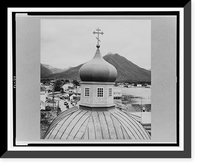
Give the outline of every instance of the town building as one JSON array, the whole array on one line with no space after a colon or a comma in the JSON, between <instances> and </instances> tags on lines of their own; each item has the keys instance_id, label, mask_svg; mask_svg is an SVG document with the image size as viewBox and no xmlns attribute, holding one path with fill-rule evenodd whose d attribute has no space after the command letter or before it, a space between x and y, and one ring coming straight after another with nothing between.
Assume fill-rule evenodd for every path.
<instances>
[{"instance_id":1,"label":"town building","mask_svg":"<svg viewBox=\"0 0 200 167\"><path fill-rule=\"evenodd\" d=\"M121 99L122 97L122 93L121 88L117 87L114 87L113 89L113 93L114 99Z\"/></svg>"},{"instance_id":2,"label":"town building","mask_svg":"<svg viewBox=\"0 0 200 167\"><path fill-rule=\"evenodd\" d=\"M73 107L61 113L52 123L44 136L44 139L48 139L77 140L88 140L92 141L99 140L97 141L107 140L111 141L116 140L150 140L150 135L133 114L129 114L125 109L119 108L115 105L113 96L114 83L117 77L117 71L115 67L105 61L102 57L100 51L99 38L99 34L104 34L98 29L93 33L98 35L97 39L96 52L92 60L86 63L80 68L79 73L81 81L81 100L78 106Z\"/></svg>"},{"instance_id":3,"label":"town building","mask_svg":"<svg viewBox=\"0 0 200 167\"><path fill-rule=\"evenodd\" d=\"M40 85L40 110L45 110L46 105L46 101L48 94L48 93L43 85Z\"/></svg>"},{"instance_id":4,"label":"town building","mask_svg":"<svg viewBox=\"0 0 200 167\"><path fill-rule=\"evenodd\" d=\"M137 84L137 87L142 87L142 84Z\"/></svg>"},{"instance_id":5,"label":"town building","mask_svg":"<svg viewBox=\"0 0 200 167\"><path fill-rule=\"evenodd\" d=\"M66 92L75 85L72 84L74 83L65 83L62 87L64 92Z\"/></svg>"}]
</instances>

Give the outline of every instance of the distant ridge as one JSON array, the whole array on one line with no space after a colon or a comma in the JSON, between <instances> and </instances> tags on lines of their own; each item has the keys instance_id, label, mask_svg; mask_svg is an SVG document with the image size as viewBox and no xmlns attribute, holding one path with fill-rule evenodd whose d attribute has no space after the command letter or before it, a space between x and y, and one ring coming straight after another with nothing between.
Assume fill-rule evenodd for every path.
<instances>
[{"instance_id":1,"label":"distant ridge","mask_svg":"<svg viewBox=\"0 0 200 167\"><path fill-rule=\"evenodd\" d=\"M43 66L47 68L54 74L55 73L59 73L67 70L71 67L67 68L64 68L64 69L53 67L50 65L46 64L42 64Z\"/></svg>"},{"instance_id":2,"label":"distant ridge","mask_svg":"<svg viewBox=\"0 0 200 167\"><path fill-rule=\"evenodd\" d=\"M52 73L49 69L44 66L45 65L40 64L40 72L41 78L51 75Z\"/></svg>"},{"instance_id":3,"label":"distant ridge","mask_svg":"<svg viewBox=\"0 0 200 167\"><path fill-rule=\"evenodd\" d=\"M124 57L117 54L108 53L108 54L103 57L106 61L113 65L117 69L118 75L116 81L119 82L136 82L141 81L150 82L151 80L151 71L145 69L140 67L128 60ZM71 67L71 68L67 70L62 72L49 75L44 78L55 78L59 79L63 78L72 80L77 79L75 80L80 80L78 73L79 70L83 64L80 65L75 67Z\"/></svg>"},{"instance_id":4,"label":"distant ridge","mask_svg":"<svg viewBox=\"0 0 200 167\"><path fill-rule=\"evenodd\" d=\"M52 74L48 76L44 77L45 78L62 79L60 78L64 79L63 78L71 80L76 80L74 79L79 80L80 80L79 75L78 77L78 72L81 67L83 64L80 65L75 67L72 67L68 70L58 73Z\"/></svg>"},{"instance_id":5,"label":"distant ridge","mask_svg":"<svg viewBox=\"0 0 200 167\"><path fill-rule=\"evenodd\" d=\"M106 61L113 65L117 69L118 75L116 81L122 82L123 81L132 81L130 82L137 81L147 81L147 82L151 81L151 73L150 71L140 67L130 61L124 57L119 55L120 54L113 54L109 53L103 57Z\"/></svg>"}]
</instances>

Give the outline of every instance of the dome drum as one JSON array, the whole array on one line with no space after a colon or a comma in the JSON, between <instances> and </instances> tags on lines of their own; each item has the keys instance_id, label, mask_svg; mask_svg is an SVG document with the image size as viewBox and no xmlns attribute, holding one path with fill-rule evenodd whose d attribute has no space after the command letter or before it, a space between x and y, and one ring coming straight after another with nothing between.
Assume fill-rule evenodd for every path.
<instances>
[{"instance_id":1,"label":"dome drum","mask_svg":"<svg viewBox=\"0 0 200 167\"><path fill-rule=\"evenodd\" d=\"M91 82L81 82L81 97L80 104L81 106L94 107L109 107L114 106L113 87L114 83L112 82Z\"/></svg>"}]
</instances>

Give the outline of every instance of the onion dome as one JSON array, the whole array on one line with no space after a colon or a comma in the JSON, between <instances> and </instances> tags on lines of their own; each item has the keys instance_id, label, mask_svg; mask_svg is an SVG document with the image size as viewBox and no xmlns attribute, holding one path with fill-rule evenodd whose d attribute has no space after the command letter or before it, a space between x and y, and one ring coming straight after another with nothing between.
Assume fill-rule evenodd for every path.
<instances>
[{"instance_id":1,"label":"onion dome","mask_svg":"<svg viewBox=\"0 0 200 167\"><path fill-rule=\"evenodd\" d=\"M86 63L80 68L79 72L80 78L82 81L99 82L113 82L116 80L117 76L117 71L115 67L103 59L100 52L99 48L98 46L95 55L92 60Z\"/></svg>"},{"instance_id":2,"label":"onion dome","mask_svg":"<svg viewBox=\"0 0 200 167\"><path fill-rule=\"evenodd\" d=\"M116 140L149 140L150 136L144 127L140 124L138 120L138 116L133 116L135 115L124 110L119 110L118 108L114 107L110 109L99 110L98 112L93 110L87 109L83 109L76 107L71 108L66 111L61 113L52 123L45 134L44 139L52 139L75 140L111 140L109 139Z\"/></svg>"}]
</instances>

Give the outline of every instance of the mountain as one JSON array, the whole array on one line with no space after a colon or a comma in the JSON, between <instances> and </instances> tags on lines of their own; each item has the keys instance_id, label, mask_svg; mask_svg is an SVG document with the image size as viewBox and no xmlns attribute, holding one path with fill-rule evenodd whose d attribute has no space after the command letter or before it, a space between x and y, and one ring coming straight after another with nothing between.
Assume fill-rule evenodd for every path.
<instances>
[{"instance_id":1,"label":"mountain","mask_svg":"<svg viewBox=\"0 0 200 167\"><path fill-rule=\"evenodd\" d=\"M58 73L68 70L69 68L60 69L60 68L53 67L47 64L41 64L48 69L54 74L54 73Z\"/></svg>"},{"instance_id":2,"label":"mountain","mask_svg":"<svg viewBox=\"0 0 200 167\"><path fill-rule=\"evenodd\" d=\"M45 77L46 78L63 78L71 80L76 80L74 79L79 80L80 80L79 75L78 77L78 72L81 67L83 64L80 65L75 67L71 67L71 68L65 71L58 73L53 74Z\"/></svg>"},{"instance_id":3,"label":"mountain","mask_svg":"<svg viewBox=\"0 0 200 167\"><path fill-rule=\"evenodd\" d=\"M116 80L116 81L120 82L127 81L135 82L133 81L151 81L151 73L150 71L140 67L128 60L124 57L119 55L120 54L113 54L109 53L103 57L106 61L113 65L117 70L118 74L118 76Z\"/></svg>"},{"instance_id":4,"label":"mountain","mask_svg":"<svg viewBox=\"0 0 200 167\"><path fill-rule=\"evenodd\" d=\"M45 65L40 64L40 72L41 78L51 75L52 73L49 69L44 66Z\"/></svg>"},{"instance_id":5,"label":"mountain","mask_svg":"<svg viewBox=\"0 0 200 167\"><path fill-rule=\"evenodd\" d=\"M118 75L116 81L119 82L126 82L130 81L131 82L144 81L148 82L151 81L151 71L145 69L140 67L128 60L124 57L119 55L120 54L113 54L109 53L103 57L106 61L113 65L117 69ZM71 68L65 71L58 73L53 74L46 77L47 78L64 78L72 80L77 79L75 80L80 80L78 73L79 70L83 64L80 65L75 67L71 67Z\"/></svg>"}]
</instances>

